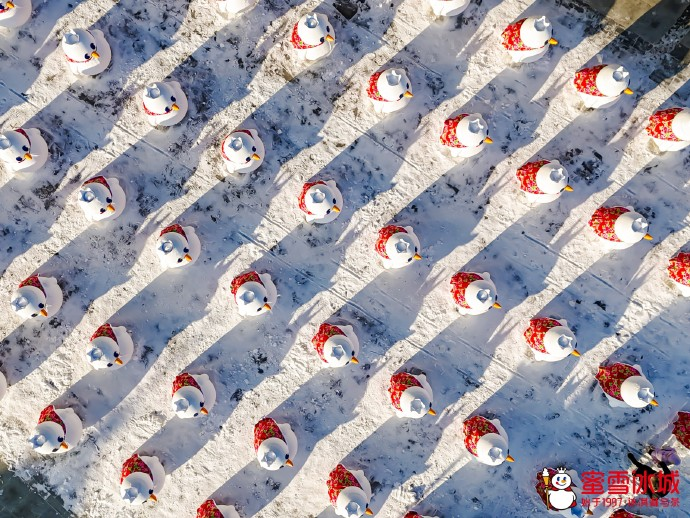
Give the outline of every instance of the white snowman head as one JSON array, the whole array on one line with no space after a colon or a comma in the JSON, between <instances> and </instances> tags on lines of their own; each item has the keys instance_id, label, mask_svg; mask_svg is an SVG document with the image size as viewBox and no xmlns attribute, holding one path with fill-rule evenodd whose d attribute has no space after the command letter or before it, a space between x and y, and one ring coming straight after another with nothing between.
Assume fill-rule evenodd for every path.
<instances>
[{"instance_id":1,"label":"white snowman head","mask_svg":"<svg viewBox=\"0 0 690 518\"><path fill-rule=\"evenodd\" d=\"M378 91L383 98L389 101L396 101L405 98L409 98L413 97L411 89L411 83L404 69L393 68L385 71L379 76L377 83Z\"/></svg>"},{"instance_id":2,"label":"white snowman head","mask_svg":"<svg viewBox=\"0 0 690 518\"><path fill-rule=\"evenodd\" d=\"M105 336L100 336L93 339L90 343L91 348L87 354L88 359L92 366L97 369L102 369L116 367L123 365L123 361L120 357L120 349L118 345L112 338Z\"/></svg>"},{"instance_id":3,"label":"white snowman head","mask_svg":"<svg viewBox=\"0 0 690 518\"><path fill-rule=\"evenodd\" d=\"M11 304L15 312L21 317L25 319L39 317L37 316L47 317L48 313L46 307L46 297L41 289L34 286L24 286L15 291L12 297Z\"/></svg>"},{"instance_id":4,"label":"white snowman head","mask_svg":"<svg viewBox=\"0 0 690 518\"><path fill-rule=\"evenodd\" d=\"M677 113L673 119L672 124L672 130L675 135L680 139L684 141L690 141L690 109L684 108L683 110ZM0 146L1 148L1 141Z\"/></svg>"},{"instance_id":5,"label":"white snowman head","mask_svg":"<svg viewBox=\"0 0 690 518\"><path fill-rule=\"evenodd\" d=\"M368 506L369 504L367 496L363 489L354 486L350 486L341 491L336 501L336 510L339 515L348 517L349 518L358 518L366 514L369 515L373 514Z\"/></svg>"},{"instance_id":6,"label":"white snowman head","mask_svg":"<svg viewBox=\"0 0 690 518\"><path fill-rule=\"evenodd\" d=\"M152 477L143 472L134 472L125 477L120 486L120 494L122 499L132 505L141 505L150 499L156 501L158 500L154 493L154 485Z\"/></svg>"},{"instance_id":7,"label":"white snowman head","mask_svg":"<svg viewBox=\"0 0 690 518\"><path fill-rule=\"evenodd\" d=\"M472 282L468 285L465 291L465 300L472 310L480 311L488 311L490 307L501 308L500 304L498 304L496 288L494 284L486 273L482 274L483 279L479 279Z\"/></svg>"},{"instance_id":8,"label":"white snowman head","mask_svg":"<svg viewBox=\"0 0 690 518\"><path fill-rule=\"evenodd\" d=\"M456 130L456 135L459 141L466 147L476 147L483 143L491 143L494 141L488 137L488 125L481 115L474 113L476 114L471 114L459 121Z\"/></svg>"},{"instance_id":9,"label":"white snowman head","mask_svg":"<svg viewBox=\"0 0 690 518\"><path fill-rule=\"evenodd\" d=\"M241 314L249 316L258 315L266 311L270 311L271 307L268 301L268 294L263 284L253 281L248 281L238 287L235 297L237 303Z\"/></svg>"},{"instance_id":10,"label":"white snowman head","mask_svg":"<svg viewBox=\"0 0 690 518\"><path fill-rule=\"evenodd\" d=\"M551 483L555 488L559 490L563 490L571 486L572 480L570 476L566 471L565 467L558 467L556 474L552 475Z\"/></svg>"},{"instance_id":11,"label":"white snowman head","mask_svg":"<svg viewBox=\"0 0 690 518\"><path fill-rule=\"evenodd\" d=\"M327 359L329 365L336 367L340 367L346 365L351 362L355 364L360 363L356 356L358 352L349 339L344 335L333 335L324 343L323 350L324 357Z\"/></svg>"},{"instance_id":12,"label":"white snowman head","mask_svg":"<svg viewBox=\"0 0 690 518\"><path fill-rule=\"evenodd\" d=\"M509 454L509 447L508 443L504 437L497 433L487 433L478 440L476 446L477 452L477 456L480 457L491 465L498 465L503 463L504 461L513 462L514 460Z\"/></svg>"},{"instance_id":13,"label":"white snowman head","mask_svg":"<svg viewBox=\"0 0 690 518\"><path fill-rule=\"evenodd\" d=\"M535 180L539 190L546 194L557 194L564 190L572 191L572 188L568 185L569 177L568 173L562 165L558 161L554 160L549 163L542 166L537 172Z\"/></svg>"},{"instance_id":14,"label":"white snowman head","mask_svg":"<svg viewBox=\"0 0 690 518\"><path fill-rule=\"evenodd\" d=\"M323 43L327 41L331 43L335 41L334 36L334 30L325 15L314 13L310 13L303 16L298 23L298 35L304 43L311 46L315 46Z\"/></svg>"},{"instance_id":15,"label":"white snowman head","mask_svg":"<svg viewBox=\"0 0 690 518\"><path fill-rule=\"evenodd\" d=\"M19 164L32 159L31 150L31 144L27 136L23 130L15 130L1 133L0 134L0 159L9 164Z\"/></svg>"},{"instance_id":16,"label":"white snowman head","mask_svg":"<svg viewBox=\"0 0 690 518\"><path fill-rule=\"evenodd\" d=\"M81 29L70 29L64 35L62 41L62 48L65 55L69 61L77 63L87 63L94 59L100 58L97 48L96 40L89 30Z\"/></svg>"},{"instance_id":17,"label":"white snowman head","mask_svg":"<svg viewBox=\"0 0 690 518\"><path fill-rule=\"evenodd\" d=\"M422 387L412 386L403 391L400 397L400 406L403 413L411 417L420 418L427 414L436 415L435 411L432 407L432 401L429 392Z\"/></svg>"},{"instance_id":18,"label":"white snowman head","mask_svg":"<svg viewBox=\"0 0 690 518\"><path fill-rule=\"evenodd\" d=\"M404 232L399 232L392 235L385 244L386 253L392 262L399 264L403 264L422 259L417 246L409 234Z\"/></svg>"},{"instance_id":19,"label":"white snowman head","mask_svg":"<svg viewBox=\"0 0 690 518\"><path fill-rule=\"evenodd\" d=\"M158 255L165 267L172 268L182 266L191 262L193 259L191 255L188 241L181 233L169 231L160 236L158 240L157 249Z\"/></svg>"},{"instance_id":20,"label":"white snowman head","mask_svg":"<svg viewBox=\"0 0 690 518\"><path fill-rule=\"evenodd\" d=\"M103 218L103 216L115 212L116 208L113 204L112 194L108 187L101 183L96 182L84 183L78 192L78 201L83 210L93 218Z\"/></svg>"},{"instance_id":21,"label":"white snowman head","mask_svg":"<svg viewBox=\"0 0 690 518\"><path fill-rule=\"evenodd\" d=\"M257 453L257 458L261 466L265 469L273 471L277 470L285 466L293 466L293 462L290 458L289 449L285 441L275 437L271 437L263 441L259 446Z\"/></svg>"},{"instance_id":22,"label":"white snowman head","mask_svg":"<svg viewBox=\"0 0 690 518\"><path fill-rule=\"evenodd\" d=\"M573 332L566 326L562 326L551 327L544 335L544 347L548 355L565 356L571 354L575 356L580 356L580 353L576 349L577 341Z\"/></svg>"},{"instance_id":23,"label":"white snowman head","mask_svg":"<svg viewBox=\"0 0 690 518\"><path fill-rule=\"evenodd\" d=\"M337 201L335 195L328 185L317 183L308 189L304 197L304 202L308 211L318 217L324 217L332 212L340 212L341 208L337 206Z\"/></svg>"},{"instance_id":24,"label":"white snowman head","mask_svg":"<svg viewBox=\"0 0 690 518\"><path fill-rule=\"evenodd\" d=\"M634 408L642 408L648 405L659 406L655 398L653 386L650 381L643 376L631 376L624 381L621 385L621 396L624 402Z\"/></svg>"},{"instance_id":25,"label":"white snowman head","mask_svg":"<svg viewBox=\"0 0 690 518\"><path fill-rule=\"evenodd\" d=\"M552 38L552 24L545 15L540 17L529 17L524 21L520 32L520 36L524 44L528 47L535 49L540 48L548 44L557 44L558 42Z\"/></svg>"},{"instance_id":26,"label":"white snowman head","mask_svg":"<svg viewBox=\"0 0 690 518\"><path fill-rule=\"evenodd\" d=\"M600 92L607 97L617 97L623 93L628 94L634 93L629 87L630 73L622 66L612 65L608 65L600 70L596 78L596 85Z\"/></svg>"},{"instance_id":27,"label":"white snowman head","mask_svg":"<svg viewBox=\"0 0 690 518\"><path fill-rule=\"evenodd\" d=\"M33 436L28 440L35 451L42 454L48 454L64 452L70 447L65 441L65 433L61 425L52 421L44 421L35 427Z\"/></svg>"},{"instance_id":28,"label":"white snowman head","mask_svg":"<svg viewBox=\"0 0 690 518\"><path fill-rule=\"evenodd\" d=\"M222 144L222 154L227 160L238 166L243 166L249 163L253 160L261 160L261 156L257 152L257 148L251 135L244 132L237 131L227 136Z\"/></svg>"},{"instance_id":29,"label":"white snowman head","mask_svg":"<svg viewBox=\"0 0 690 518\"><path fill-rule=\"evenodd\" d=\"M172 400L172 406L178 417L183 418L195 418L204 415L208 415L208 411L205 407L205 400L204 395L198 388L191 386L183 386L174 393Z\"/></svg>"},{"instance_id":30,"label":"white snowman head","mask_svg":"<svg viewBox=\"0 0 690 518\"><path fill-rule=\"evenodd\" d=\"M630 210L617 218L614 224L614 230L617 237L624 243L636 243L643 239L649 240L653 239L651 235L647 233L649 225L645 217L634 211Z\"/></svg>"},{"instance_id":31,"label":"white snowman head","mask_svg":"<svg viewBox=\"0 0 690 518\"><path fill-rule=\"evenodd\" d=\"M165 115L180 109L175 95L175 91L170 83L164 82L157 82L146 85L144 89L143 96L143 102L147 111L154 115Z\"/></svg>"}]
</instances>

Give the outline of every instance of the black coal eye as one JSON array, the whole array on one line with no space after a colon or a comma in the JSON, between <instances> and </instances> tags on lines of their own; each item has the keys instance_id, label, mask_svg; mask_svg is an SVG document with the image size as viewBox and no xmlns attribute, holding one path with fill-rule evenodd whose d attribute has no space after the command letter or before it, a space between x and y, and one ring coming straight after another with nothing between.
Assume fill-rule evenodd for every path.
<instances>
[{"instance_id":1,"label":"black coal eye","mask_svg":"<svg viewBox=\"0 0 690 518\"><path fill-rule=\"evenodd\" d=\"M89 54L85 54L85 56L84 56L86 60L90 59L91 56Z\"/></svg>"},{"instance_id":2,"label":"black coal eye","mask_svg":"<svg viewBox=\"0 0 690 518\"><path fill-rule=\"evenodd\" d=\"M326 212L326 214L330 214L331 210L329 208Z\"/></svg>"},{"instance_id":3,"label":"black coal eye","mask_svg":"<svg viewBox=\"0 0 690 518\"><path fill-rule=\"evenodd\" d=\"M90 44L91 49L95 50L96 48L95 44L93 43Z\"/></svg>"},{"instance_id":4,"label":"black coal eye","mask_svg":"<svg viewBox=\"0 0 690 518\"><path fill-rule=\"evenodd\" d=\"M41 303L40 304L39 302L38 307L42 309L45 307L45 304Z\"/></svg>"},{"instance_id":5,"label":"black coal eye","mask_svg":"<svg viewBox=\"0 0 690 518\"><path fill-rule=\"evenodd\" d=\"M432 407L432 403L430 401L429 406L430 409Z\"/></svg>"},{"instance_id":6,"label":"black coal eye","mask_svg":"<svg viewBox=\"0 0 690 518\"><path fill-rule=\"evenodd\" d=\"M166 113L170 111L172 109L166 106L165 111Z\"/></svg>"},{"instance_id":7,"label":"black coal eye","mask_svg":"<svg viewBox=\"0 0 690 518\"><path fill-rule=\"evenodd\" d=\"M415 250L415 253L419 252L418 251L418 249L416 246L414 250Z\"/></svg>"},{"instance_id":8,"label":"black coal eye","mask_svg":"<svg viewBox=\"0 0 690 518\"><path fill-rule=\"evenodd\" d=\"M200 414L197 413L194 413L193 416L196 417Z\"/></svg>"},{"instance_id":9,"label":"black coal eye","mask_svg":"<svg viewBox=\"0 0 690 518\"><path fill-rule=\"evenodd\" d=\"M115 358L118 358L119 357L119 353L118 352L114 352L113 354Z\"/></svg>"},{"instance_id":10,"label":"black coal eye","mask_svg":"<svg viewBox=\"0 0 690 518\"><path fill-rule=\"evenodd\" d=\"M267 301L267 297L263 297L265 298L263 299L266 304Z\"/></svg>"},{"instance_id":11,"label":"black coal eye","mask_svg":"<svg viewBox=\"0 0 690 518\"><path fill-rule=\"evenodd\" d=\"M23 157L16 157L16 161L18 162L22 162L23 161Z\"/></svg>"},{"instance_id":12,"label":"black coal eye","mask_svg":"<svg viewBox=\"0 0 690 518\"><path fill-rule=\"evenodd\" d=\"M322 37L321 39L320 37L320 41L322 44L325 40L326 39Z\"/></svg>"},{"instance_id":13,"label":"black coal eye","mask_svg":"<svg viewBox=\"0 0 690 518\"><path fill-rule=\"evenodd\" d=\"M289 454L286 454L285 457L285 459L289 459Z\"/></svg>"},{"instance_id":14,"label":"black coal eye","mask_svg":"<svg viewBox=\"0 0 690 518\"><path fill-rule=\"evenodd\" d=\"M106 202L108 203L112 203L112 199L110 198L106 198Z\"/></svg>"},{"instance_id":15,"label":"black coal eye","mask_svg":"<svg viewBox=\"0 0 690 518\"><path fill-rule=\"evenodd\" d=\"M326 29L329 34L330 32L330 27L328 26L327 25Z\"/></svg>"},{"instance_id":16,"label":"black coal eye","mask_svg":"<svg viewBox=\"0 0 690 518\"><path fill-rule=\"evenodd\" d=\"M178 258L177 262L180 263L182 262L182 258Z\"/></svg>"},{"instance_id":17,"label":"black coal eye","mask_svg":"<svg viewBox=\"0 0 690 518\"><path fill-rule=\"evenodd\" d=\"M105 213L106 209L102 208L100 210L101 215L103 213Z\"/></svg>"},{"instance_id":18,"label":"black coal eye","mask_svg":"<svg viewBox=\"0 0 690 518\"><path fill-rule=\"evenodd\" d=\"M28 146L22 146L22 150L26 152L30 151L29 150Z\"/></svg>"},{"instance_id":19,"label":"black coal eye","mask_svg":"<svg viewBox=\"0 0 690 518\"><path fill-rule=\"evenodd\" d=\"M353 350L352 354L353 358L355 356L355 352Z\"/></svg>"},{"instance_id":20,"label":"black coal eye","mask_svg":"<svg viewBox=\"0 0 690 518\"><path fill-rule=\"evenodd\" d=\"M64 437L58 437L58 442L62 442L64 441Z\"/></svg>"},{"instance_id":21,"label":"black coal eye","mask_svg":"<svg viewBox=\"0 0 690 518\"><path fill-rule=\"evenodd\" d=\"M170 97L172 98L170 98L172 102L176 102L176 97L172 96Z\"/></svg>"},{"instance_id":22,"label":"black coal eye","mask_svg":"<svg viewBox=\"0 0 690 518\"><path fill-rule=\"evenodd\" d=\"M246 162L249 162L251 159L251 157L247 157L246 160Z\"/></svg>"},{"instance_id":23,"label":"black coal eye","mask_svg":"<svg viewBox=\"0 0 690 518\"><path fill-rule=\"evenodd\" d=\"M412 258L408 258L407 262L411 262L412 260Z\"/></svg>"},{"instance_id":24,"label":"black coal eye","mask_svg":"<svg viewBox=\"0 0 690 518\"><path fill-rule=\"evenodd\" d=\"M31 315L32 318L35 317L39 316L37 315L39 314L35 313Z\"/></svg>"},{"instance_id":25,"label":"black coal eye","mask_svg":"<svg viewBox=\"0 0 690 518\"><path fill-rule=\"evenodd\" d=\"M403 94L400 94L399 97L401 100L403 98Z\"/></svg>"},{"instance_id":26,"label":"black coal eye","mask_svg":"<svg viewBox=\"0 0 690 518\"><path fill-rule=\"evenodd\" d=\"M184 253L188 253L189 251L189 249L187 248L185 248L183 249Z\"/></svg>"},{"instance_id":27,"label":"black coal eye","mask_svg":"<svg viewBox=\"0 0 690 518\"><path fill-rule=\"evenodd\" d=\"M335 205L336 202L336 198L333 198L332 201Z\"/></svg>"},{"instance_id":28,"label":"black coal eye","mask_svg":"<svg viewBox=\"0 0 690 518\"><path fill-rule=\"evenodd\" d=\"M153 489L150 489L149 492L149 494L153 494Z\"/></svg>"},{"instance_id":29,"label":"black coal eye","mask_svg":"<svg viewBox=\"0 0 690 518\"><path fill-rule=\"evenodd\" d=\"M107 366L107 367L111 367L114 365L112 363L108 363Z\"/></svg>"},{"instance_id":30,"label":"black coal eye","mask_svg":"<svg viewBox=\"0 0 690 518\"><path fill-rule=\"evenodd\" d=\"M259 307L257 310L257 312L261 311L262 307Z\"/></svg>"},{"instance_id":31,"label":"black coal eye","mask_svg":"<svg viewBox=\"0 0 690 518\"><path fill-rule=\"evenodd\" d=\"M407 83L406 87L409 91L410 86L410 85L411 84Z\"/></svg>"},{"instance_id":32,"label":"black coal eye","mask_svg":"<svg viewBox=\"0 0 690 518\"><path fill-rule=\"evenodd\" d=\"M252 151L255 152L256 152L256 147L252 147Z\"/></svg>"},{"instance_id":33,"label":"black coal eye","mask_svg":"<svg viewBox=\"0 0 690 518\"><path fill-rule=\"evenodd\" d=\"M200 402L199 405L201 407L205 406L204 405L204 402Z\"/></svg>"},{"instance_id":34,"label":"black coal eye","mask_svg":"<svg viewBox=\"0 0 690 518\"><path fill-rule=\"evenodd\" d=\"M58 448L55 448L51 451L53 452L57 452L58 450Z\"/></svg>"}]
</instances>

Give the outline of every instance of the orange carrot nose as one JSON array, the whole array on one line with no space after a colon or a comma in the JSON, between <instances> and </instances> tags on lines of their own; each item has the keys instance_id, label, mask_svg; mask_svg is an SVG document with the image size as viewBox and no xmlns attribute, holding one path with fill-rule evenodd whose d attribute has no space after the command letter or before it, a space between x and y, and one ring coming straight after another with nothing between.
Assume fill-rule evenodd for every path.
<instances>
[{"instance_id":1,"label":"orange carrot nose","mask_svg":"<svg viewBox=\"0 0 690 518\"><path fill-rule=\"evenodd\" d=\"M487 136L484 140L485 143L488 144L492 144L493 142L493 140L489 137Z\"/></svg>"},{"instance_id":2,"label":"orange carrot nose","mask_svg":"<svg viewBox=\"0 0 690 518\"><path fill-rule=\"evenodd\" d=\"M497 302L496 301L493 305L493 308L500 309L503 307Z\"/></svg>"},{"instance_id":3,"label":"orange carrot nose","mask_svg":"<svg viewBox=\"0 0 690 518\"><path fill-rule=\"evenodd\" d=\"M112 204L110 204L107 206L107 210L110 212L115 212L116 209L115 208Z\"/></svg>"},{"instance_id":4,"label":"orange carrot nose","mask_svg":"<svg viewBox=\"0 0 690 518\"><path fill-rule=\"evenodd\" d=\"M66 442L62 442L61 444L61 448L66 449L70 448L69 447L67 443Z\"/></svg>"},{"instance_id":5,"label":"orange carrot nose","mask_svg":"<svg viewBox=\"0 0 690 518\"><path fill-rule=\"evenodd\" d=\"M571 354L576 357L580 357L581 355L581 353L575 349L575 350L572 351Z\"/></svg>"},{"instance_id":6,"label":"orange carrot nose","mask_svg":"<svg viewBox=\"0 0 690 518\"><path fill-rule=\"evenodd\" d=\"M9 1L5 4L7 9L10 9L15 7L14 3L10 1Z\"/></svg>"},{"instance_id":7,"label":"orange carrot nose","mask_svg":"<svg viewBox=\"0 0 690 518\"><path fill-rule=\"evenodd\" d=\"M172 106L172 110L174 111L178 111L180 109L178 105L177 104L173 104Z\"/></svg>"},{"instance_id":8,"label":"orange carrot nose","mask_svg":"<svg viewBox=\"0 0 690 518\"><path fill-rule=\"evenodd\" d=\"M408 90L404 93L404 97L408 98L412 98L413 97L413 93Z\"/></svg>"},{"instance_id":9,"label":"orange carrot nose","mask_svg":"<svg viewBox=\"0 0 690 518\"><path fill-rule=\"evenodd\" d=\"M417 253L414 255L414 259L417 260L421 260L422 258L423 257L419 254Z\"/></svg>"},{"instance_id":10,"label":"orange carrot nose","mask_svg":"<svg viewBox=\"0 0 690 518\"><path fill-rule=\"evenodd\" d=\"M563 189L568 192L572 192L575 190L569 185L565 185L567 186Z\"/></svg>"},{"instance_id":11,"label":"orange carrot nose","mask_svg":"<svg viewBox=\"0 0 690 518\"><path fill-rule=\"evenodd\" d=\"M355 357L353 356L350 361L355 364L359 364L359 360Z\"/></svg>"},{"instance_id":12,"label":"orange carrot nose","mask_svg":"<svg viewBox=\"0 0 690 518\"><path fill-rule=\"evenodd\" d=\"M48 313L46 309L41 309L40 313L43 317L47 317L48 315Z\"/></svg>"},{"instance_id":13,"label":"orange carrot nose","mask_svg":"<svg viewBox=\"0 0 690 518\"><path fill-rule=\"evenodd\" d=\"M437 413L434 409L430 408L428 412L428 414L433 416L437 415Z\"/></svg>"},{"instance_id":14,"label":"orange carrot nose","mask_svg":"<svg viewBox=\"0 0 690 518\"><path fill-rule=\"evenodd\" d=\"M98 52L94 51L91 53L91 57L96 59L100 58L100 54Z\"/></svg>"},{"instance_id":15,"label":"orange carrot nose","mask_svg":"<svg viewBox=\"0 0 690 518\"><path fill-rule=\"evenodd\" d=\"M632 89L628 88L627 88L622 92L628 95L631 95L635 92Z\"/></svg>"},{"instance_id":16,"label":"orange carrot nose","mask_svg":"<svg viewBox=\"0 0 690 518\"><path fill-rule=\"evenodd\" d=\"M205 407L203 407L200 409L200 413L204 415L208 415L209 412L208 411Z\"/></svg>"},{"instance_id":17,"label":"orange carrot nose","mask_svg":"<svg viewBox=\"0 0 690 518\"><path fill-rule=\"evenodd\" d=\"M149 497L149 499L154 501L155 502L159 501L158 500L155 494L151 494Z\"/></svg>"},{"instance_id":18,"label":"orange carrot nose","mask_svg":"<svg viewBox=\"0 0 690 518\"><path fill-rule=\"evenodd\" d=\"M649 403L653 406L658 406L659 404L656 399L654 399Z\"/></svg>"},{"instance_id":19,"label":"orange carrot nose","mask_svg":"<svg viewBox=\"0 0 690 518\"><path fill-rule=\"evenodd\" d=\"M32 159L32 155L28 152L24 154L23 158L27 160L31 160Z\"/></svg>"},{"instance_id":20,"label":"orange carrot nose","mask_svg":"<svg viewBox=\"0 0 690 518\"><path fill-rule=\"evenodd\" d=\"M264 304L263 308L270 311L272 308L270 304L266 303L267 304Z\"/></svg>"},{"instance_id":21,"label":"orange carrot nose","mask_svg":"<svg viewBox=\"0 0 690 518\"><path fill-rule=\"evenodd\" d=\"M118 357L118 358L115 359L114 362L119 365L123 365L123 363L124 363L122 359Z\"/></svg>"},{"instance_id":22,"label":"orange carrot nose","mask_svg":"<svg viewBox=\"0 0 690 518\"><path fill-rule=\"evenodd\" d=\"M506 460L506 461L510 462L514 462L515 460L511 455L507 455Z\"/></svg>"},{"instance_id":23,"label":"orange carrot nose","mask_svg":"<svg viewBox=\"0 0 690 518\"><path fill-rule=\"evenodd\" d=\"M550 38L548 42L549 44L553 45L557 45L558 43L558 41L556 39L552 38Z\"/></svg>"},{"instance_id":24,"label":"orange carrot nose","mask_svg":"<svg viewBox=\"0 0 690 518\"><path fill-rule=\"evenodd\" d=\"M644 239L647 240L651 240L649 241L653 240L653 236L647 233L646 235L645 233Z\"/></svg>"},{"instance_id":25,"label":"orange carrot nose","mask_svg":"<svg viewBox=\"0 0 690 518\"><path fill-rule=\"evenodd\" d=\"M290 466L288 467L293 467L294 465L293 461L291 459L287 459L285 463L285 465Z\"/></svg>"},{"instance_id":26,"label":"orange carrot nose","mask_svg":"<svg viewBox=\"0 0 690 518\"><path fill-rule=\"evenodd\" d=\"M192 259L191 255L187 254L184 257L184 258L187 262L191 262L192 260Z\"/></svg>"},{"instance_id":27,"label":"orange carrot nose","mask_svg":"<svg viewBox=\"0 0 690 518\"><path fill-rule=\"evenodd\" d=\"M329 42L334 42L335 40L333 36L329 34L328 34L325 36L325 40Z\"/></svg>"},{"instance_id":28,"label":"orange carrot nose","mask_svg":"<svg viewBox=\"0 0 690 518\"><path fill-rule=\"evenodd\" d=\"M254 153L252 156L253 161L254 160L258 160L257 161L261 159L261 158L258 154Z\"/></svg>"},{"instance_id":29,"label":"orange carrot nose","mask_svg":"<svg viewBox=\"0 0 690 518\"><path fill-rule=\"evenodd\" d=\"M335 204L332 208L333 211L337 213L340 213L341 211L341 209L336 205Z\"/></svg>"},{"instance_id":30,"label":"orange carrot nose","mask_svg":"<svg viewBox=\"0 0 690 518\"><path fill-rule=\"evenodd\" d=\"M366 515L372 515L374 514L372 510L369 508L367 508L365 512Z\"/></svg>"}]
</instances>

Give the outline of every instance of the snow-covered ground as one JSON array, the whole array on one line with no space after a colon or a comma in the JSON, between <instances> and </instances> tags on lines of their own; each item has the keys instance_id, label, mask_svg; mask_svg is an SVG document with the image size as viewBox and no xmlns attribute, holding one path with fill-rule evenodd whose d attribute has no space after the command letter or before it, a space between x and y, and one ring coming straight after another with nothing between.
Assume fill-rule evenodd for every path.
<instances>
[{"instance_id":1,"label":"snow-covered ground","mask_svg":"<svg viewBox=\"0 0 690 518\"><path fill-rule=\"evenodd\" d=\"M422 0L363 3L350 21L337 10L338 0L297 2L266 0L244 17L228 23L205 0L36 1L33 20L18 30L0 32L0 127L39 127L49 143L53 161L41 172L21 178L0 170L0 291L7 299L16 284L34 272L58 277L66 295L63 309L48 323L20 323L7 305L0 323L0 366L11 386L0 406L0 454L21 476L38 478L80 516L191 516L207 497L235 505L244 517L335 516L327 498L325 479L338 462L366 472L374 490L372 507L379 517L398 517L411 508L445 517L519 517L547 515L534 490L534 474L545 465L604 472L628 468L627 450L670 441L670 422L678 410L690 408L689 304L666 279L667 260L690 241L687 152L657 156L647 147L646 119L657 108L684 104L690 90L690 70L673 71L662 52L641 52L594 13L545 1L481 0L456 19L437 20ZM631 70L634 93L605 111L582 112L570 81L577 68L602 61L622 63ZM640 364L654 385L660 407L641 410L610 409L593 376L605 359ZM585 225L592 212L602 204L632 205L650 219L654 242L643 241L626 251L606 253ZM32 452L26 441L42 408L49 404L73 407L85 422L84 440L73 452L45 459ZM68 74L57 41L72 25L102 29L113 50L113 65L99 77L77 79ZM502 29L517 18L540 13L552 19L558 44L536 64L512 67L499 43ZM576 331L582 358L535 364L521 334L534 315L565 317ZM134 452L160 456L168 476L158 502L134 510L120 502L118 485L121 463ZM560 159L571 173L574 192L547 206L530 206L516 187L514 170L536 158ZM415 421L395 418L386 390L389 376L402 366L424 369L434 390L438 416ZM301 444L294 467L270 473L259 468L252 445L253 424L266 414L291 424ZM462 445L462 420L477 413L501 418L516 462L492 468L477 463ZM461 111L483 113L495 143L475 158L459 163L442 153L438 140L445 117ZM337 48L327 60L309 67L297 62L287 45L291 28L301 15L314 9L328 15L336 31ZM151 129L141 114L140 93L144 83L169 77L181 83L191 103L184 122L167 130ZM224 178L218 144L231 129L243 126L257 128L267 148L266 162L247 182ZM369 108L363 89L368 76L387 63L407 68L416 96L404 111L382 119ZM129 199L125 213L115 221L89 226L75 200L81 181L98 173L118 178ZM478 317L458 317L449 294L449 278L460 269L492 273L503 308ZM311 346L311 337L326 319L351 321L362 342L359 365L327 371ZM89 336L105 321L128 327L136 344L133 361L115 372L92 371L85 357ZM280 296L272 313L242 321L231 299L230 280L248 268L271 272ZM170 408L171 381L182 371L210 374L219 398L208 418L182 421ZM422 243L424 259L401 271L383 271L373 250L377 229L390 222L413 226ZM304 181L334 178L345 196L345 208L336 222L320 227L304 223L296 199ZM189 268L163 272L153 249L159 230L172 222L195 226L203 256ZM681 469L681 507L638 512L674 517L690 515L690 460L685 449Z\"/></svg>"}]
</instances>

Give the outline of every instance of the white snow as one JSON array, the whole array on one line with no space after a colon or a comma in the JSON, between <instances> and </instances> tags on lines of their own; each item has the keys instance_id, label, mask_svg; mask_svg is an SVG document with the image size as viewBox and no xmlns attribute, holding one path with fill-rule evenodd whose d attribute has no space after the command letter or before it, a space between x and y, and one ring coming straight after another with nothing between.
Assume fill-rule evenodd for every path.
<instances>
[{"instance_id":1,"label":"white snow","mask_svg":"<svg viewBox=\"0 0 690 518\"><path fill-rule=\"evenodd\" d=\"M689 69L674 74L660 52L642 52L596 15L546 1L481 0L456 19L436 19L422 0L395 1L361 8L350 22L335 9L336 2L265 0L245 16L227 23L213 10L213 1L74 0L36 3L32 20L19 29L0 31L0 128L37 127L46 138L52 157L43 171L23 176L0 170L0 292L7 295L34 271L58 278L65 294L64 306L51 321L21 323L6 305L0 324L0 366L11 386L0 404L0 455L22 478L35 477L60 496L77 516L191 516L206 498L236 506L242 517L335 516L327 498L326 479L338 462L365 472L374 492L371 506L378 516L401 516L413 506L425 514L447 517L502 517L546 514L534 490L535 474L546 466L605 471L627 469L626 450L669 441L671 419L689 404L688 303L666 277L667 260L689 241L686 152L656 156L650 151L644 125L652 112L687 100ZM635 93L605 111L582 112L570 84L576 69L602 61L625 64ZM642 410L611 409L593 377L604 360L641 364L661 406ZM601 205L631 205L648 219L654 240L608 254L585 224L594 210ZM38 457L26 442L42 408L72 406L84 422L84 440L74 451L55 458ZM64 30L74 26L102 29L114 52L110 68L93 79L69 75L58 41ZM537 63L514 67L499 41L505 25L529 15L547 15L560 43ZM536 314L568 319L583 357L547 364L534 362L521 334ZM134 451L160 457L168 476L158 502L132 510L119 499L119 470ZM557 159L569 170L575 191L548 205L529 206L513 178L516 168L535 159ZM403 421L395 416L386 391L391 374L402 367L423 369L434 391L437 417ZM501 418L516 462L487 468L462 448L462 421L474 413ZM253 426L265 414L291 425L301 444L294 466L270 474L260 468L253 449ZM452 113L482 113L495 144L462 163L442 153L439 138L444 120ZM185 120L170 129L151 129L142 113L140 91L153 78L179 81L191 104ZM476 317L459 317L450 295L450 276L458 270L491 272L504 308ZM118 178L128 197L127 210L116 220L90 225L79 210L76 193L83 181L97 174ZM266 162L243 183L224 177L220 140L236 127L257 128L266 146ZM382 120L367 104L364 89L370 75L384 65L407 69L416 95L405 109ZM301 15L314 10L328 16L337 34L336 49L326 60L310 66L298 61L289 44L290 31ZM360 364L327 370L310 343L319 325L329 319L350 320L361 342ZM105 321L128 327L135 345L134 358L120 370L93 371L84 357L91 334ZM180 372L208 373L217 390L217 404L205 419L179 420L170 407L170 385ZM242 320L229 293L232 277L250 269L271 273L280 297L270 314ZM414 226L424 259L402 270L384 271L373 248L378 229L389 223ZM296 201L304 181L331 177L343 192L345 208L337 220L323 227L305 223ZM175 222L196 228L203 255L189 268L163 272L153 246L161 228ZM690 459L684 449L681 488L688 488ZM680 494L685 509L666 509L663 516L686 516L689 495Z\"/></svg>"}]
</instances>

